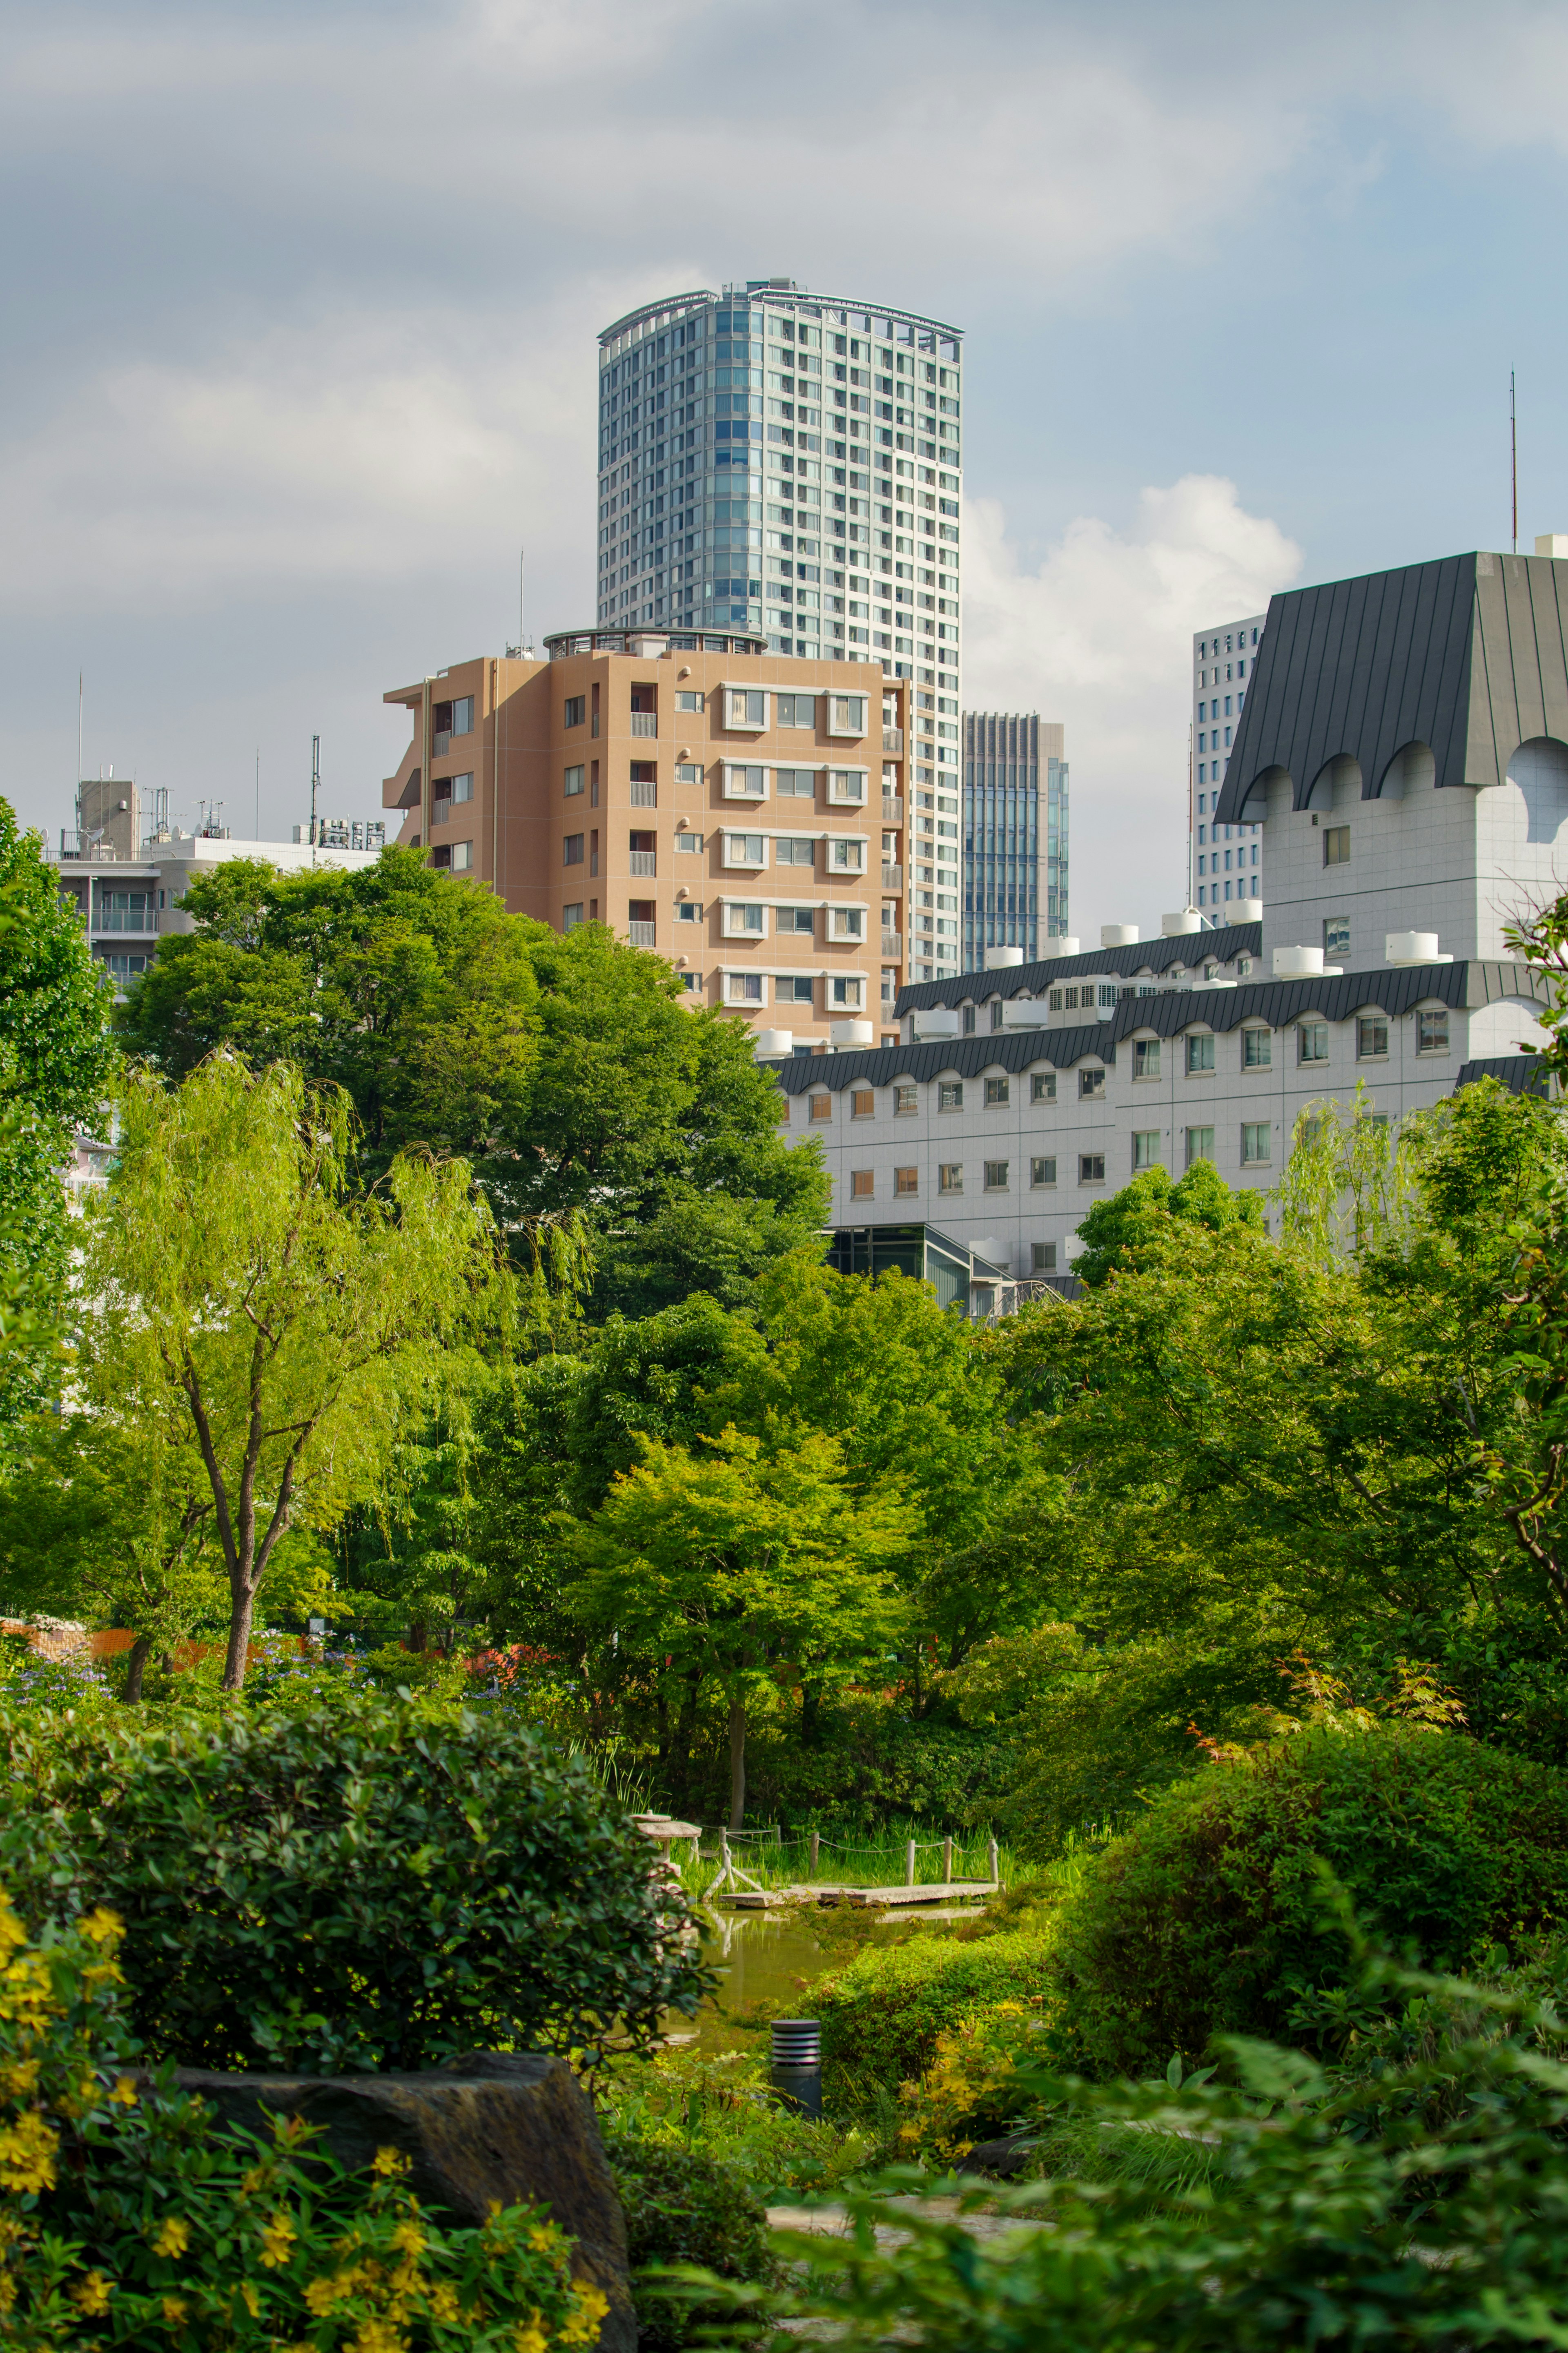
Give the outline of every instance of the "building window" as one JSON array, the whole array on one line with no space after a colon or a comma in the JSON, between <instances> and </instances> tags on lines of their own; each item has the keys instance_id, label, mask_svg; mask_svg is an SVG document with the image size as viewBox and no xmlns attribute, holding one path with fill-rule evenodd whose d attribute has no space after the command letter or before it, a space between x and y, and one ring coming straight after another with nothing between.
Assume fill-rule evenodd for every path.
<instances>
[{"instance_id":1,"label":"building window","mask_svg":"<svg viewBox=\"0 0 1568 2353\"><path fill-rule=\"evenodd\" d=\"M1328 1024L1324 1021L1304 1021L1298 1026L1299 1053L1299 1064L1326 1064L1329 1059Z\"/></svg>"},{"instance_id":2,"label":"building window","mask_svg":"<svg viewBox=\"0 0 1568 2353\"><path fill-rule=\"evenodd\" d=\"M780 693L777 697L777 724L782 727L816 727L816 698L814 694L797 693Z\"/></svg>"},{"instance_id":3,"label":"building window","mask_svg":"<svg viewBox=\"0 0 1568 2353\"><path fill-rule=\"evenodd\" d=\"M689 901L677 902L676 913L678 922L695 924L701 922L703 911L700 903Z\"/></svg>"},{"instance_id":4,"label":"building window","mask_svg":"<svg viewBox=\"0 0 1568 2353\"><path fill-rule=\"evenodd\" d=\"M1005 1077L988 1077L984 1082L985 1091L984 1099L987 1107L1007 1106L1010 1097L1009 1080Z\"/></svg>"},{"instance_id":5,"label":"building window","mask_svg":"<svg viewBox=\"0 0 1568 2353\"><path fill-rule=\"evenodd\" d=\"M1247 1028L1242 1032L1242 1066L1244 1070L1266 1070L1271 1068L1271 1032L1263 1028Z\"/></svg>"},{"instance_id":6,"label":"building window","mask_svg":"<svg viewBox=\"0 0 1568 2353\"><path fill-rule=\"evenodd\" d=\"M894 1177L895 1195L905 1198L918 1195L919 1187L917 1167L895 1167Z\"/></svg>"},{"instance_id":7,"label":"building window","mask_svg":"<svg viewBox=\"0 0 1568 2353\"><path fill-rule=\"evenodd\" d=\"M574 902L563 908L562 931L567 932L583 923L584 917L583 902Z\"/></svg>"},{"instance_id":8,"label":"building window","mask_svg":"<svg viewBox=\"0 0 1568 2353\"><path fill-rule=\"evenodd\" d=\"M450 862L453 871L469 871L473 862L472 851L473 846L471 841L466 840L452 844Z\"/></svg>"},{"instance_id":9,"label":"building window","mask_svg":"<svg viewBox=\"0 0 1568 2353\"><path fill-rule=\"evenodd\" d=\"M746 765L726 763L723 768L723 793L725 797L759 801L766 798L766 770L761 765Z\"/></svg>"},{"instance_id":10,"label":"building window","mask_svg":"<svg viewBox=\"0 0 1568 2353\"><path fill-rule=\"evenodd\" d=\"M873 1091L867 1089L858 1089L851 1092L851 1116L858 1119L873 1117L875 1113L875 1098Z\"/></svg>"},{"instance_id":11,"label":"building window","mask_svg":"<svg viewBox=\"0 0 1568 2353\"><path fill-rule=\"evenodd\" d=\"M1133 1080L1158 1080L1161 1075L1161 1041L1156 1040L1135 1040L1133 1048Z\"/></svg>"},{"instance_id":12,"label":"building window","mask_svg":"<svg viewBox=\"0 0 1568 2353\"><path fill-rule=\"evenodd\" d=\"M1185 1129L1185 1164L1189 1168L1200 1160L1214 1161L1214 1132L1213 1126L1192 1126Z\"/></svg>"},{"instance_id":13,"label":"building window","mask_svg":"<svg viewBox=\"0 0 1568 2353\"><path fill-rule=\"evenodd\" d=\"M963 1107L963 1085L962 1081L939 1082L938 1098L938 1112L961 1112Z\"/></svg>"},{"instance_id":14,"label":"building window","mask_svg":"<svg viewBox=\"0 0 1568 2353\"><path fill-rule=\"evenodd\" d=\"M1009 1188L1009 1162L1005 1160L984 1161L984 1189L989 1192L1005 1191Z\"/></svg>"},{"instance_id":15,"label":"building window","mask_svg":"<svg viewBox=\"0 0 1568 2353\"><path fill-rule=\"evenodd\" d=\"M1449 1028L1448 1014L1446 1008L1422 1009L1416 1015L1418 1053L1446 1053L1449 1048Z\"/></svg>"},{"instance_id":16,"label":"building window","mask_svg":"<svg viewBox=\"0 0 1568 2353\"><path fill-rule=\"evenodd\" d=\"M1036 1274L1054 1273L1057 1270L1058 1259L1058 1245L1053 1242L1042 1242L1037 1241L1031 1244L1031 1271Z\"/></svg>"},{"instance_id":17,"label":"building window","mask_svg":"<svg viewBox=\"0 0 1568 2353\"><path fill-rule=\"evenodd\" d=\"M1079 1183L1085 1185L1103 1183L1105 1178L1105 1161L1103 1154L1086 1154L1079 1155Z\"/></svg>"},{"instance_id":18,"label":"building window","mask_svg":"<svg viewBox=\"0 0 1568 2353\"><path fill-rule=\"evenodd\" d=\"M699 786L703 782L703 770L700 763L678 763L675 767L675 779L678 783Z\"/></svg>"},{"instance_id":19,"label":"building window","mask_svg":"<svg viewBox=\"0 0 1568 2353\"><path fill-rule=\"evenodd\" d=\"M564 727L569 730L584 724L585 720L585 698L583 694L566 698L564 702Z\"/></svg>"},{"instance_id":20,"label":"building window","mask_svg":"<svg viewBox=\"0 0 1568 2353\"><path fill-rule=\"evenodd\" d=\"M962 1164L940 1164L939 1168L939 1193L949 1196L962 1195L963 1189L963 1172Z\"/></svg>"},{"instance_id":21,"label":"building window","mask_svg":"<svg viewBox=\"0 0 1568 2353\"><path fill-rule=\"evenodd\" d=\"M863 805L867 797L867 772L863 770L830 769L828 773L828 799L830 803Z\"/></svg>"},{"instance_id":22,"label":"building window","mask_svg":"<svg viewBox=\"0 0 1568 2353\"><path fill-rule=\"evenodd\" d=\"M1386 1058L1388 1053L1388 1024L1385 1017L1378 1016L1358 1017L1357 1025L1357 1060Z\"/></svg>"},{"instance_id":23,"label":"building window","mask_svg":"<svg viewBox=\"0 0 1568 2353\"><path fill-rule=\"evenodd\" d=\"M1079 1096L1080 1100L1103 1098L1105 1088L1105 1072L1103 1069L1082 1069L1079 1074Z\"/></svg>"},{"instance_id":24,"label":"building window","mask_svg":"<svg viewBox=\"0 0 1568 2353\"><path fill-rule=\"evenodd\" d=\"M976 1031L976 1009L973 1004L966 1004L962 1008L962 1033L965 1036L973 1036Z\"/></svg>"},{"instance_id":25,"label":"building window","mask_svg":"<svg viewBox=\"0 0 1568 2353\"><path fill-rule=\"evenodd\" d=\"M764 925L764 910L760 902L730 902L726 910L726 932L732 935L761 937Z\"/></svg>"},{"instance_id":26,"label":"building window","mask_svg":"<svg viewBox=\"0 0 1568 2353\"><path fill-rule=\"evenodd\" d=\"M1004 1025L1004 1012L1002 1001L994 998L990 1005L990 1030L994 1033L1001 1030Z\"/></svg>"},{"instance_id":27,"label":"building window","mask_svg":"<svg viewBox=\"0 0 1568 2353\"><path fill-rule=\"evenodd\" d=\"M1131 1138L1133 1172L1137 1173L1158 1164L1160 1160L1161 1131L1134 1131Z\"/></svg>"},{"instance_id":28,"label":"building window","mask_svg":"<svg viewBox=\"0 0 1568 2353\"><path fill-rule=\"evenodd\" d=\"M1054 1187L1057 1182L1057 1163L1054 1156L1035 1156L1030 1159L1031 1187L1037 1188Z\"/></svg>"},{"instance_id":29,"label":"building window","mask_svg":"<svg viewBox=\"0 0 1568 2353\"><path fill-rule=\"evenodd\" d=\"M831 1121L831 1094L823 1092L811 1094L809 1098L809 1120L814 1123L827 1123Z\"/></svg>"},{"instance_id":30,"label":"building window","mask_svg":"<svg viewBox=\"0 0 1568 2353\"><path fill-rule=\"evenodd\" d=\"M699 972L688 970L679 975L683 994L701 995L703 987L703 976ZM779 1118L786 1123L789 1116L789 1098L783 1097L780 1103Z\"/></svg>"},{"instance_id":31,"label":"building window","mask_svg":"<svg viewBox=\"0 0 1568 2353\"><path fill-rule=\"evenodd\" d=\"M776 908L775 913L775 932L781 934L813 936L815 926L814 912L808 908Z\"/></svg>"},{"instance_id":32,"label":"building window","mask_svg":"<svg viewBox=\"0 0 1568 2353\"><path fill-rule=\"evenodd\" d=\"M1243 1166L1267 1165L1271 1158L1271 1128L1268 1123L1243 1124L1241 1134L1241 1158Z\"/></svg>"},{"instance_id":33,"label":"building window","mask_svg":"<svg viewBox=\"0 0 1568 2353\"><path fill-rule=\"evenodd\" d=\"M677 712L700 713L704 708L704 696L701 691L677 690L676 698Z\"/></svg>"},{"instance_id":34,"label":"building window","mask_svg":"<svg viewBox=\"0 0 1568 2353\"><path fill-rule=\"evenodd\" d=\"M836 1008L858 1008L862 1003L863 985L858 976L831 978L829 985L831 1005Z\"/></svg>"},{"instance_id":35,"label":"building window","mask_svg":"<svg viewBox=\"0 0 1568 2353\"><path fill-rule=\"evenodd\" d=\"M1189 1035L1186 1040L1185 1066L1188 1075L1214 1072L1215 1068L1215 1039L1213 1034Z\"/></svg>"},{"instance_id":36,"label":"building window","mask_svg":"<svg viewBox=\"0 0 1568 2353\"><path fill-rule=\"evenodd\" d=\"M865 844L858 839L833 839L829 843L829 864L831 871L860 872L865 870Z\"/></svg>"},{"instance_id":37,"label":"building window","mask_svg":"<svg viewBox=\"0 0 1568 2353\"><path fill-rule=\"evenodd\" d=\"M1323 920L1323 948L1325 955L1348 955L1351 946L1350 919L1343 914Z\"/></svg>"},{"instance_id":38,"label":"building window","mask_svg":"<svg viewBox=\"0 0 1568 2353\"><path fill-rule=\"evenodd\" d=\"M724 838L724 862L727 867L744 867L760 868L766 864L766 839L763 834L727 833Z\"/></svg>"},{"instance_id":39,"label":"building window","mask_svg":"<svg viewBox=\"0 0 1568 2353\"><path fill-rule=\"evenodd\" d=\"M1037 1103L1056 1101L1056 1073L1034 1073L1031 1082L1031 1102Z\"/></svg>"},{"instance_id":40,"label":"building window","mask_svg":"<svg viewBox=\"0 0 1568 2353\"><path fill-rule=\"evenodd\" d=\"M679 831L674 835L673 847L677 853L700 854L705 843L701 835L685 831Z\"/></svg>"},{"instance_id":41,"label":"building window","mask_svg":"<svg viewBox=\"0 0 1568 2353\"><path fill-rule=\"evenodd\" d=\"M831 925L831 936L836 939L862 940L865 935L865 910L857 908L834 908L830 911Z\"/></svg>"},{"instance_id":42,"label":"building window","mask_svg":"<svg viewBox=\"0 0 1568 2353\"><path fill-rule=\"evenodd\" d=\"M810 1006L814 1000L814 982L809 976L797 976L777 978L774 982L774 1003L792 1003Z\"/></svg>"},{"instance_id":43,"label":"building window","mask_svg":"<svg viewBox=\"0 0 1568 2353\"><path fill-rule=\"evenodd\" d=\"M474 772L467 772L447 779L447 796L452 803L458 804L471 802L473 796Z\"/></svg>"},{"instance_id":44,"label":"building window","mask_svg":"<svg viewBox=\"0 0 1568 2353\"><path fill-rule=\"evenodd\" d=\"M894 1088L894 1115L910 1115L918 1113L918 1087L913 1084L900 1084Z\"/></svg>"},{"instance_id":45,"label":"building window","mask_svg":"<svg viewBox=\"0 0 1568 2353\"><path fill-rule=\"evenodd\" d=\"M585 837L582 832L563 838L563 864L568 866L584 861Z\"/></svg>"},{"instance_id":46,"label":"building window","mask_svg":"<svg viewBox=\"0 0 1568 2353\"><path fill-rule=\"evenodd\" d=\"M850 1183L851 1198L857 1199L868 1199L874 1198L874 1172L869 1170L851 1171Z\"/></svg>"},{"instance_id":47,"label":"building window","mask_svg":"<svg viewBox=\"0 0 1568 2353\"><path fill-rule=\"evenodd\" d=\"M580 764L569 766L564 770L563 791L565 797L574 797L581 794L584 791L585 767Z\"/></svg>"},{"instance_id":48,"label":"building window","mask_svg":"<svg viewBox=\"0 0 1568 2353\"><path fill-rule=\"evenodd\" d=\"M866 732L866 696L854 694L841 695L836 694L828 696L829 712L828 732L835 735L860 738Z\"/></svg>"},{"instance_id":49,"label":"building window","mask_svg":"<svg viewBox=\"0 0 1568 2353\"><path fill-rule=\"evenodd\" d=\"M1323 829L1323 863L1325 867L1348 863L1350 859L1350 827L1341 826Z\"/></svg>"}]
</instances>

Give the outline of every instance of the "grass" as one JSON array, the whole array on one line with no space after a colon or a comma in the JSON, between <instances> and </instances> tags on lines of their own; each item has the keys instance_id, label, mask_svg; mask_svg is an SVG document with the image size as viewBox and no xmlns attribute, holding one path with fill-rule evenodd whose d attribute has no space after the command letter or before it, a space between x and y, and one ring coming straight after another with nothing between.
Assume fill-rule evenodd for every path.
<instances>
[{"instance_id":1,"label":"grass","mask_svg":"<svg viewBox=\"0 0 1568 2353\"><path fill-rule=\"evenodd\" d=\"M889 1823L879 1832L852 1831L839 1837L821 1832L815 1883L810 1878L810 1833L793 1834L787 1839L751 1833L731 1839L731 1854L740 1870L769 1890L806 1883L865 1886L904 1885L907 1875L907 1842L912 1836L916 1841L915 1883L934 1884L942 1881L942 1841L930 1835L929 1824ZM953 1835L952 1877L956 1880L985 1880L989 1875L989 1831L984 1829ZM716 1833L709 1832L696 1864L683 1860L689 1849L673 1851L688 1891L699 1899L709 1892L721 1872ZM999 1871L1005 1885L1016 1876L1019 1867L1011 1846L999 1847Z\"/></svg>"}]
</instances>

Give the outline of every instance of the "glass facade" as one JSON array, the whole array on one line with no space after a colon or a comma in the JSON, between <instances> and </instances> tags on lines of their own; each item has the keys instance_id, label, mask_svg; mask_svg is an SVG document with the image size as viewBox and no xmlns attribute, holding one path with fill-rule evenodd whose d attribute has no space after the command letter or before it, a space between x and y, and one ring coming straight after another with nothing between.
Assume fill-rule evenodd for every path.
<instances>
[{"instance_id":1,"label":"glass facade","mask_svg":"<svg viewBox=\"0 0 1568 2353\"><path fill-rule=\"evenodd\" d=\"M1042 724L1037 714L965 712L963 720L963 969L982 970L986 948L1005 945L1023 947L1026 962L1036 959L1045 938L1065 935L1068 926L1068 773L1060 725Z\"/></svg>"},{"instance_id":2,"label":"glass facade","mask_svg":"<svg viewBox=\"0 0 1568 2353\"><path fill-rule=\"evenodd\" d=\"M885 736L884 804L902 794L907 828L956 834L961 703L962 337L952 326L859 301L808 294L787 280L675 296L623 318L600 335L597 620L600 627L735 628L763 635L770 651L796 659L868 660L911 687L910 742ZM910 904L909 978L943 977L960 969L957 857L949 884ZM913 865L915 840L884 837L884 867Z\"/></svg>"}]
</instances>

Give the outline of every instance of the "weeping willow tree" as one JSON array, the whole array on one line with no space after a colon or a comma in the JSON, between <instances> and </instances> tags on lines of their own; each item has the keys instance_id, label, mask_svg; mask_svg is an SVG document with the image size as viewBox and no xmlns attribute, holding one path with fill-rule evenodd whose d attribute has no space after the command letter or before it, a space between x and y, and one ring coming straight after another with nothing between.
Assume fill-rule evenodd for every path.
<instances>
[{"instance_id":1,"label":"weeping willow tree","mask_svg":"<svg viewBox=\"0 0 1568 2353\"><path fill-rule=\"evenodd\" d=\"M1280 1211L1280 1240L1296 1255L1323 1268L1369 1251L1408 1243L1423 1216L1419 1170L1428 1152L1434 1124L1429 1114L1412 1114L1397 1121L1377 1113L1364 1082L1359 1082L1351 1103L1327 1097L1306 1105L1298 1116L1284 1172L1272 1198Z\"/></svg>"}]
</instances>

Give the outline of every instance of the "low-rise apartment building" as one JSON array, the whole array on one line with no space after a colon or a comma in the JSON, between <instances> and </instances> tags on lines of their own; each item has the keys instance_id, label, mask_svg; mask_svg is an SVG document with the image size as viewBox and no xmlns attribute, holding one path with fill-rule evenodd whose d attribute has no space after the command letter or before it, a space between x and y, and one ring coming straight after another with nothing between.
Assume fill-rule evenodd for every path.
<instances>
[{"instance_id":1,"label":"low-rise apartment building","mask_svg":"<svg viewBox=\"0 0 1568 2353\"><path fill-rule=\"evenodd\" d=\"M957 794L907 781L912 763L929 777L939 723L932 696L868 663L770 655L763 638L730 632L594 628L548 636L543 658L475 658L385 695L411 713L411 742L383 800L403 813L399 840L423 848L433 865L492 887L510 908L563 930L595 921L668 959L692 999L748 1017L771 1052L798 1053L897 1036L893 1009L919 943L936 938L935 874L919 880L919 862L959 832ZM941 915L956 960L957 916Z\"/></svg>"},{"instance_id":2,"label":"low-rise apartment building","mask_svg":"<svg viewBox=\"0 0 1568 2353\"><path fill-rule=\"evenodd\" d=\"M897 1046L777 1071L792 1129L821 1138L835 1181L834 1220L840 1238L930 1222L963 1259L1016 1279L1066 1273L1087 1208L1144 1168L1211 1160L1230 1185L1267 1191L1277 1185L1301 1111L1366 1089L1374 1116L1393 1121L1489 1070L1514 1087L1534 1084L1534 1066L1518 1049L1542 1043L1547 984L1511 952L1509 930L1562 892L1568 848L1568 561L1479 553L1277 596L1270 605L1218 798L1219 823L1260 828L1270 895L1230 902L1240 919L1215 930L1196 908L1166 918L1158 941L1108 924L1100 948L1022 964L1018 948L991 950L984 974L905 988Z\"/></svg>"}]
</instances>

